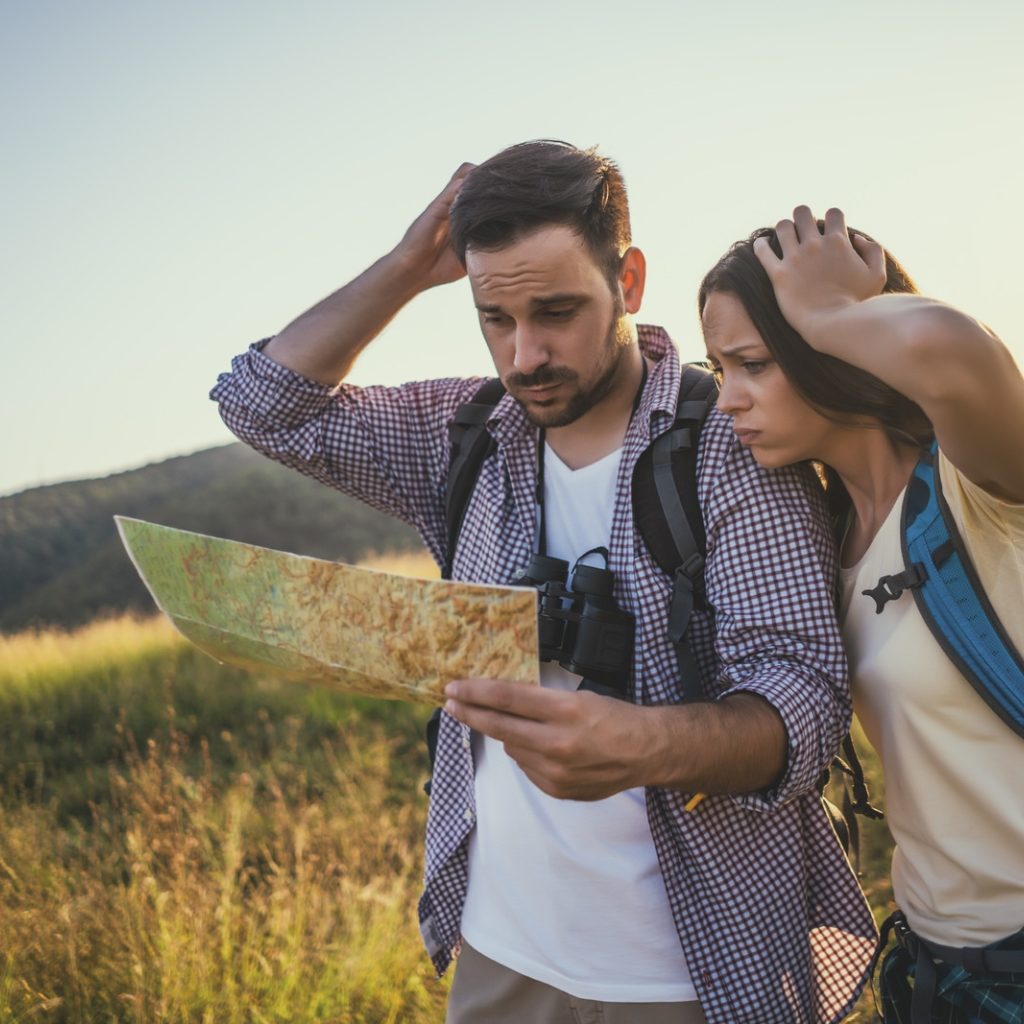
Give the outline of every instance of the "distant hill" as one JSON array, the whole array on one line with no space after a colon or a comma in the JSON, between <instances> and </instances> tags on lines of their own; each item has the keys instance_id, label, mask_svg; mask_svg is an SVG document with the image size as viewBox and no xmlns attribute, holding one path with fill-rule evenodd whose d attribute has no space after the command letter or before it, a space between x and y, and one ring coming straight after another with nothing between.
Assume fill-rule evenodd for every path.
<instances>
[{"instance_id":1,"label":"distant hill","mask_svg":"<svg viewBox=\"0 0 1024 1024\"><path fill-rule=\"evenodd\" d=\"M208 534L329 559L354 562L367 554L423 548L415 531L342 494L268 460L240 444L230 444L107 477L45 486L0 499L0 631L10 632L38 625L75 626L108 611L151 610L153 603L122 548L112 517L120 514Z\"/></svg>"}]
</instances>

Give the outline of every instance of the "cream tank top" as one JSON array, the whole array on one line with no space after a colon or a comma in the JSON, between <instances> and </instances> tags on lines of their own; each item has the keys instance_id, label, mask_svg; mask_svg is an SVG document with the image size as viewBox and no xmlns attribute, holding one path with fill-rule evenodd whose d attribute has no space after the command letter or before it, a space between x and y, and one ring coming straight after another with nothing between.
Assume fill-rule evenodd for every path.
<instances>
[{"instance_id":1,"label":"cream tank top","mask_svg":"<svg viewBox=\"0 0 1024 1024\"><path fill-rule=\"evenodd\" d=\"M1024 742L988 706L944 654L907 591L876 615L874 599L861 594L885 575L903 568L900 540L902 493L861 561L841 570L840 619L850 662L855 711L884 768L886 817L896 843L892 863L893 894L914 930L934 942L954 946L980 946L1024 928ZM990 600L1015 645L1024 652L1024 507L996 499L963 477L940 452L939 471L944 494Z\"/></svg>"}]
</instances>

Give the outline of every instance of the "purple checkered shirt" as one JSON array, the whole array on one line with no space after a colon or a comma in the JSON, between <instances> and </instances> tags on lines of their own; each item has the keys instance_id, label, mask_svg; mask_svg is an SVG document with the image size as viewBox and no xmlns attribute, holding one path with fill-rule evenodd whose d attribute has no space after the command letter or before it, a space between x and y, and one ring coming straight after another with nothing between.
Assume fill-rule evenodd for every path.
<instances>
[{"instance_id":1,"label":"purple checkered shirt","mask_svg":"<svg viewBox=\"0 0 1024 1024\"><path fill-rule=\"evenodd\" d=\"M848 728L851 715L845 661L831 603L835 554L819 492L807 469L762 471L735 438L728 418L713 409L702 432L698 456L698 489L707 531L706 591L711 612L695 611L689 633L708 701L745 690L760 695L779 711L789 736L785 776L769 793L707 797L691 813L683 809L689 794L654 788L646 790L649 821L679 939L709 1024L771 1024L837 1021L849 1011L856 997L876 940L873 920L820 803L815 783ZM323 387L263 356L260 343L238 358L211 393L232 432L261 452L414 525L439 564L447 552L444 501L449 455L447 427L457 406L473 396L480 379L446 379L386 387ZM654 564L634 526L629 487L634 464L652 439L672 425L681 374L675 347L661 328L639 327L641 346L655 363L624 441L609 548L618 602L637 616L634 699L647 705L681 700L676 654L666 629L671 580ZM533 545L536 433L519 405L506 394L487 423L498 447L483 465L465 515L454 563L456 579L504 583L526 563ZM460 919L467 886L467 841L476 817L470 730L445 714L441 723L426 837L425 885L419 908L423 938L439 973L445 971L460 943Z\"/></svg>"}]
</instances>

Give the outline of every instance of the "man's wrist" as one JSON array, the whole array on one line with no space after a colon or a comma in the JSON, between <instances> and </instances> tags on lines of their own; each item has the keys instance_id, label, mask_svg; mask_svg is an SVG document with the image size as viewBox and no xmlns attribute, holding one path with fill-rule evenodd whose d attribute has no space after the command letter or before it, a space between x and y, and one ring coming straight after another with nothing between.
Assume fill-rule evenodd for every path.
<instances>
[{"instance_id":1,"label":"man's wrist","mask_svg":"<svg viewBox=\"0 0 1024 1024\"><path fill-rule=\"evenodd\" d=\"M433 279L429 268L425 269L420 259L404 250L401 242L396 247L379 260L376 266L390 283L394 300L402 305L407 303L420 294L435 286L438 282Z\"/></svg>"},{"instance_id":2,"label":"man's wrist","mask_svg":"<svg viewBox=\"0 0 1024 1024\"><path fill-rule=\"evenodd\" d=\"M740 692L718 701L644 708L647 718L636 746L639 784L691 793L698 792L739 793L756 791L772 785L785 773L788 746L785 726L779 713L767 700L754 693Z\"/></svg>"},{"instance_id":3,"label":"man's wrist","mask_svg":"<svg viewBox=\"0 0 1024 1024\"><path fill-rule=\"evenodd\" d=\"M693 776L692 746L686 738L688 716L685 708L678 706L661 706L642 709L647 719L644 740L637 752L640 759L640 772L644 785L686 791L691 788Z\"/></svg>"}]
</instances>

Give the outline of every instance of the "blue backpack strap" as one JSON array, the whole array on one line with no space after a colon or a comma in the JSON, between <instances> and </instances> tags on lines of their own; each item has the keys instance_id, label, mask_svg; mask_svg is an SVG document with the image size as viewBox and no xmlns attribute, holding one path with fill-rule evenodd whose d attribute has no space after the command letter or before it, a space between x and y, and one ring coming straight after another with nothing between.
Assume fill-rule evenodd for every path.
<instances>
[{"instance_id":1,"label":"blue backpack strap","mask_svg":"<svg viewBox=\"0 0 1024 1024\"><path fill-rule=\"evenodd\" d=\"M903 504L901 536L905 564L924 579L911 587L919 610L943 650L989 706L1017 734L1024 738L1024 661L1007 634L986 595L941 490L937 465L937 444L933 443L914 468Z\"/></svg>"}]
</instances>

